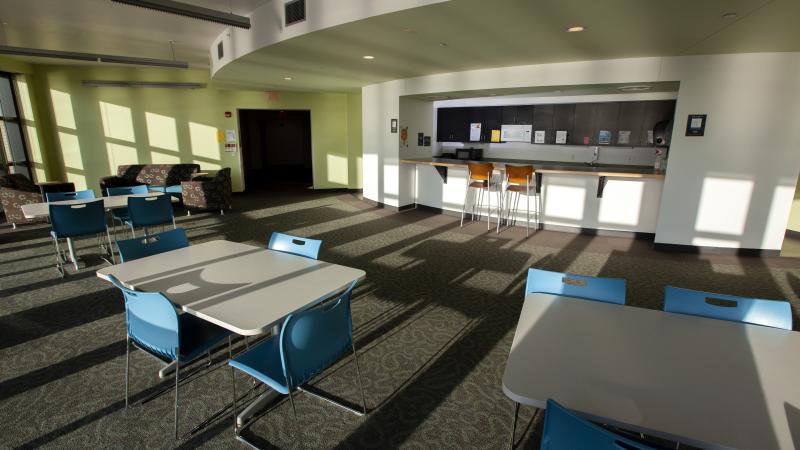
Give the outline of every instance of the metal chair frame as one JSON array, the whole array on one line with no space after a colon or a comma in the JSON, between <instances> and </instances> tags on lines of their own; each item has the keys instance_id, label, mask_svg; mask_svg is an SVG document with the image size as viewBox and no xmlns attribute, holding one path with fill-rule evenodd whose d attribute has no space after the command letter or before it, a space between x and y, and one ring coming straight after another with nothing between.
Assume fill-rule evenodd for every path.
<instances>
[{"instance_id":1,"label":"metal chair frame","mask_svg":"<svg viewBox=\"0 0 800 450\"><path fill-rule=\"evenodd\" d=\"M493 165L487 162L488 171L485 175L481 173L473 173L473 164L468 164L467 179L464 201L462 209L460 226L463 227L466 213L468 200L473 189L478 190L473 195L472 207L470 215L471 220L475 222L477 213L477 220L480 221L480 210L483 204L484 197L486 197L487 203L486 209L487 223L487 230L491 230L491 200L488 193L494 188L497 196L497 213L498 227L501 213L500 205L501 199L500 187L497 182L492 183ZM474 186L475 183L481 183L481 186ZM481 177L486 177L485 181Z\"/></svg>"}]
</instances>

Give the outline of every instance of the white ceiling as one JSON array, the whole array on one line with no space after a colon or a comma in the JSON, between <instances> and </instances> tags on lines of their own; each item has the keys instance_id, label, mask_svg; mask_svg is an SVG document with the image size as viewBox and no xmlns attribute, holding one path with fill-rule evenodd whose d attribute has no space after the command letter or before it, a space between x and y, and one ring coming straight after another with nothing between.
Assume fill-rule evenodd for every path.
<instances>
[{"instance_id":1,"label":"white ceiling","mask_svg":"<svg viewBox=\"0 0 800 450\"><path fill-rule=\"evenodd\" d=\"M489 67L631 57L772 51L800 51L800 0L455 0L357 21L289 39L250 54L227 65L216 74L214 82L220 86L289 90L356 91L362 86L387 80ZM193 68L208 68L209 47L225 26L111 2L107 0L0 0L0 21L6 22L4 34L0 29L0 42L6 45L155 58L171 58L169 40L175 40L175 59L188 61ZM182 0L198 5L246 15L268 0ZM582 33L565 33L565 28L578 23L588 28ZM738 13L732 20L721 17L726 12ZM361 59L364 54L376 55L372 62ZM33 64L44 60L28 58Z\"/></svg>"},{"instance_id":2,"label":"white ceiling","mask_svg":"<svg viewBox=\"0 0 800 450\"><path fill-rule=\"evenodd\" d=\"M169 40L175 40L175 59L189 61L191 68L209 68L209 48L213 41L226 27L222 25L112 2L108 0L0 0L0 21L5 22L4 31L0 28L0 43L13 46L163 59L172 59ZM243 15L247 15L268 0L180 0L195 5ZM32 63L44 62L36 58L22 58ZM72 64L66 60L58 60L55 64Z\"/></svg>"}]
</instances>

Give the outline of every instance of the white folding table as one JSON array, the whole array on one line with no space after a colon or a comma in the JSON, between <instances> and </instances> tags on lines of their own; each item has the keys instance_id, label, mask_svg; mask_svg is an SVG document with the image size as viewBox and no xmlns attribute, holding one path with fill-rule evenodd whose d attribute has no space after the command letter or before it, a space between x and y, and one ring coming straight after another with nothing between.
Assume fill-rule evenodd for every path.
<instances>
[{"instance_id":1,"label":"white folding table","mask_svg":"<svg viewBox=\"0 0 800 450\"><path fill-rule=\"evenodd\" d=\"M591 419L601 420L605 423L703 448L724 449L800 449L800 333L773 328L544 294L529 294L525 299L503 377L503 392L515 402L542 409L551 398Z\"/></svg>"},{"instance_id":2,"label":"white folding table","mask_svg":"<svg viewBox=\"0 0 800 450\"><path fill-rule=\"evenodd\" d=\"M235 242L215 240L97 270L97 276L107 280L111 274L128 286L139 290L162 292L176 305L184 311L241 335L249 336L260 335L270 330L289 314L320 302L346 289L352 282L365 278L365 272L361 270ZM241 423L262 405L276 397L271 393L264 396L239 415Z\"/></svg>"}]
</instances>

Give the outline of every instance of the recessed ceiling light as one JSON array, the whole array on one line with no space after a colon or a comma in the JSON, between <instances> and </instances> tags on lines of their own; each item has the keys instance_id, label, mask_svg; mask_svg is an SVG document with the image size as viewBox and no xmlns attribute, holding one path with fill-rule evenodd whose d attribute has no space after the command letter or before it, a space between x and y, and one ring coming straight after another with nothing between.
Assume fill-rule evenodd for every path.
<instances>
[{"instance_id":1,"label":"recessed ceiling light","mask_svg":"<svg viewBox=\"0 0 800 450\"><path fill-rule=\"evenodd\" d=\"M727 19L732 19L737 17L739 15L735 12L727 12L722 15L722 18Z\"/></svg>"},{"instance_id":2,"label":"recessed ceiling light","mask_svg":"<svg viewBox=\"0 0 800 450\"><path fill-rule=\"evenodd\" d=\"M492 96L496 96L498 94L494 93L491 93L488 95Z\"/></svg>"},{"instance_id":3,"label":"recessed ceiling light","mask_svg":"<svg viewBox=\"0 0 800 450\"><path fill-rule=\"evenodd\" d=\"M586 29L584 26L576 25L577 26L572 26L566 29L567 32L580 32L585 30Z\"/></svg>"},{"instance_id":4,"label":"recessed ceiling light","mask_svg":"<svg viewBox=\"0 0 800 450\"><path fill-rule=\"evenodd\" d=\"M293 78L289 76L287 76L283 78L284 80L291 81Z\"/></svg>"},{"instance_id":5,"label":"recessed ceiling light","mask_svg":"<svg viewBox=\"0 0 800 450\"><path fill-rule=\"evenodd\" d=\"M406 33L415 33L415 30L410 28L406 28L406 29L401 30Z\"/></svg>"},{"instance_id":6,"label":"recessed ceiling light","mask_svg":"<svg viewBox=\"0 0 800 450\"><path fill-rule=\"evenodd\" d=\"M643 91L650 90L652 87L649 85L631 85L627 86L623 86L618 88L618 90L626 92L630 92Z\"/></svg>"},{"instance_id":7,"label":"recessed ceiling light","mask_svg":"<svg viewBox=\"0 0 800 450\"><path fill-rule=\"evenodd\" d=\"M448 45L447 43L443 42L439 42L439 44L438 45L442 47L447 47Z\"/></svg>"},{"instance_id":8,"label":"recessed ceiling light","mask_svg":"<svg viewBox=\"0 0 800 450\"><path fill-rule=\"evenodd\" d=\"M560 93L563 91L559 90L555 90L552 92L556 93Z\"/></svg>"},{"instance_id":9,"label":"recessed ceiling light","mask_svg":"<svg viewBox=\"0 0 800 450\"><path fill-rule=\"evenodd\" d=\"M375 57L371 55L365 55L364 54L363 59L370 60L376 59L375 58Z\"/></svg>"}]
</instances>

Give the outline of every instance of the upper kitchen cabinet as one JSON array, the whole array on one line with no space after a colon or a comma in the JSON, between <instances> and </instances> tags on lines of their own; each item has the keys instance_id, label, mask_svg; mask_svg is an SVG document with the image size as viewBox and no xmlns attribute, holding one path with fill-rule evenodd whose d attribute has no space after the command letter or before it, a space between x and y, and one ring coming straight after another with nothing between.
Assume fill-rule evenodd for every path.
<instances>
[{"instance_id":1,"label":"upper kitchen cabinet","mask_svg":"<svg viewBox=\"0 0 800 450\"><path fill-rule=\"evenodd\" d=\"M545 131L545 137L544 144L554 144L555 140L554 129L554 125L555 107L558 105L535 105L533 113L533 128L534 136L537 131Z\"/></svg>"},{"instance_id":2,"label":"upper kitchen cabinet","mask_svg":"<svg viewBox=\"0 0 800 450\"><path fill-rule=\"evenodd\" d=\"M510 106L502 106L502 125L532 125L533 123L534 105L514 105Z\"/></svg>"},{"instance_id":3,"label":"upper kitchen cabinet","mask_svg":"<svg viewBox=\"0 0 800 450\"><path fill-rule=\"evenodd\" d=\"M553 106L553 143L555 143L555 135L557 131L567 131L567 143L574 133L575 110L576 104L557 104Z\"/></svg>"},{"instance_id":4,"label":"upper kitchen cabinet","mask_svg":"<svg viewBox=\"0 0 800 450\"><path fill-rule=\"evenodd\" d=\"M573 145L597 145L596 127L596 123L598 104L594 103L580 103L575 104L574 117L574 124L573 133L569 135L568 142Z\"/></svg>"},{"instance_id":5,"label":"upper kitchen cabinet","mask_svg":"<svg viewBox=\"0 0 800 450\"><path fill-rule=\"evenodd\" d=\"M492 130L501 130L503 106L490 106L488 107L473 107L473 117L475 122L481 123L481 142L490 142Z\"/></svg>"},{"instance_id":6,"label":"upper kitchen cabinet","mask_svg":"<svg viewBox=\"0 0 800 450\"><path fill-rule=\"evenodd\" d=\"M457 107L453 108L439 108L437 111L437 142L465 142L469 140L469 127L473 108L467 107Z\"/></svg>"},{"instance_id":7,"label":"upper kitchen cabinet","mask_svg":"<svg viewBox=\"0 0 800 450\"><path fill-rule=\"evenodd\" d=\"M620 102L607 102L605 103L596 103L594 110L595 115L594 120L595 131L592 137L593 143L604 145L611 145L618 133ZM608 142L601 143L599 139L599 135L602 131L606 131L610 133Z\"/></svg>"},{"instance_id":8,"label":"upper kitchen cabinet","mask_svg":"<svg viewBox=\"0 0 800 450\"><path fill-rule=\"evenodd\" d=\"M641 101L632 101L628 102L619 102L619 111L618 128L617 132L613 137L614 144L620 146L629 146L633 147L638 146L647 145L647 133L643 133L644 129L643 125L646 107L649 102ZM620 132L629 132L628 142L620 142Z\"/></svg>"}]
</instances>

